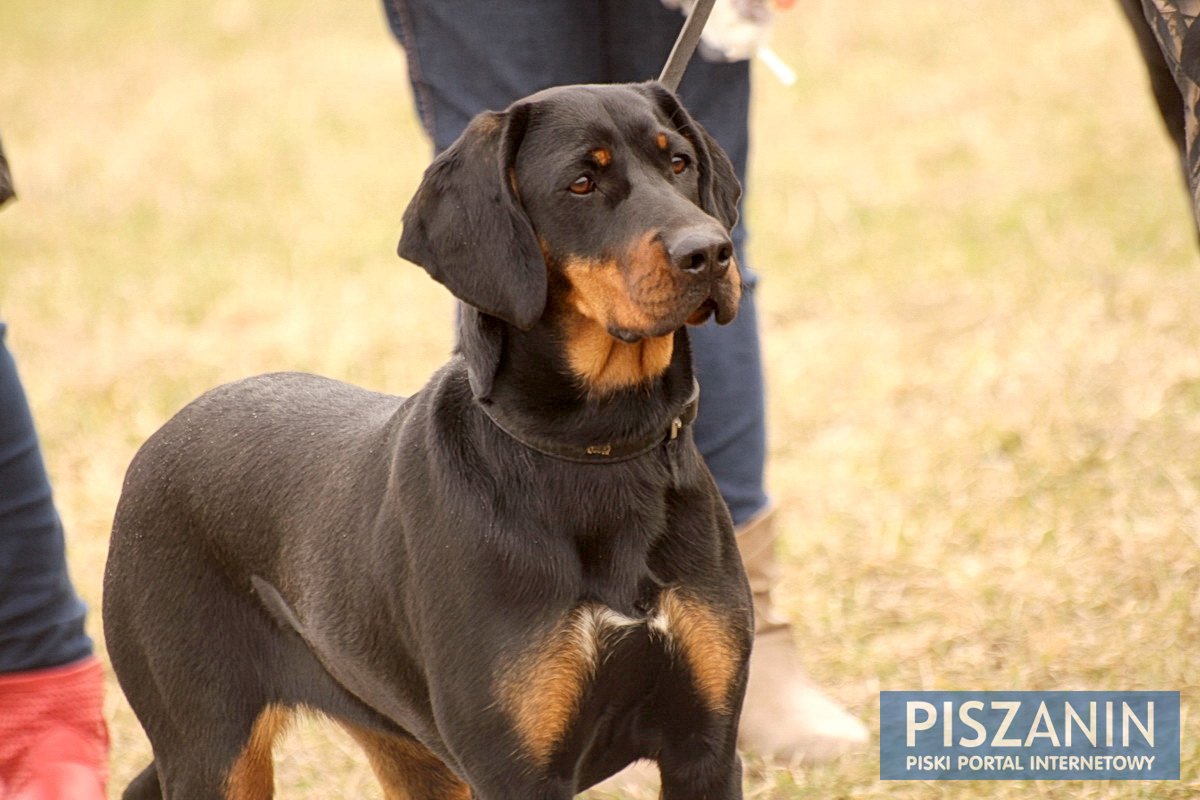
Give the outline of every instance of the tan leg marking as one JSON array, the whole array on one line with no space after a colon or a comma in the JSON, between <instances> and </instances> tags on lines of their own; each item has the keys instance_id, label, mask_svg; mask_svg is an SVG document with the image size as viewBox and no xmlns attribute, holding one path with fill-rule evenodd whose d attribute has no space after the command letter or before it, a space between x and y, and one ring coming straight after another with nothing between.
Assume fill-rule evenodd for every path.
<instances>
[{"instance_id":1,"label":"tan leg marking","mask_svg":"<svg viewBox=\"0 0 1200 800\"><path fill-rule=\"evenodd\" d=\"M290 711L278 706L268 706L261 711L253 725L249 738L226 778L225 797L229 800L269 800L273 797L274 783L272 752L273 743L285 728L290 718Z\"/></svg>"},{"instance_id":2,"label":"tan leg marking","mask_svg":"<svg viewBox=\"0 0 1200 800\"><path fill-rule=\"evenodd\" d=\"M665 636L670 644L686 661L699 694L712 711L723 714L731 711L731 695L742 658L736 639L727 622L707 603L691 597L676 587L661 593L658 612L651 621L651 628Z\"/></svg>"},{"instance_id":3,"label":"tan leg marking","mask_svg":"<svg viewBox=\"0 0 1200 800\"><path fill-rule=\"evenodd\" d=\"M415 740L387 734L339 721L339 723L362 748L383 790L385 800L471 800L470 787L459 778L432 752Z\"/></svg>"},{"instance_id":4,"label":"tan leg marking","mask_svg":"<svg viewBox=\"0 0 1200 800\"><path fill-rule=\"evenodd\" d=\"M545 637L523 653L515 665L497 677L496 693L502 707L511 718L517 733L533 761L540 766L546 765L577 714L585 690L601 660L604 649L626 628L638 623L600 605L575 608Z\"/></svg>"}]
</instances>

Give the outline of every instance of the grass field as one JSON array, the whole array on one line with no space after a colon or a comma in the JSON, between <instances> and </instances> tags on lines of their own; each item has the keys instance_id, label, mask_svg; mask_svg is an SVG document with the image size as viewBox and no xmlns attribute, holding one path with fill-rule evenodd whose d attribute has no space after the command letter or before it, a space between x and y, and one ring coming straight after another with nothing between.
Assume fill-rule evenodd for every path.
<instances>
[{"instance_id":1,"label":"grass field","mask_svg":"<svg viewBox=\"0 0 1200 800\"><path fill-rule=\"evenodd\" d=\"M783 772L756 770L747 783L750 797L1186 798L1200 791L1200 264L1178 173L1116 4L1092 0L863 3L805 0L782 21L775 47L801 74L790 90L759 71L749 220L761 283L772 424L770 482L786 524L784 609L798 627L809 672L874 727L880 689L1181 689L1185 708L1181 783L879 783L875 744L836 763ZM275 369L304 369L403 394L417 388L449 351L451 301L440 287L393 255L400 215L430 152L413 115L401 58L374 3L113 1L108 4L0 2L0 124L22 199L0 214L0 306L32 400L68 533L71 564L98 642L101 574L111 516L125 466L140 442L190 397L223 380ZM277 758L282 798L380 797L353 744L314 720L289 736ZM148 759L147 743L113 681L106 705L113 732L113 795Z\"/></svg>"}]
</instances>

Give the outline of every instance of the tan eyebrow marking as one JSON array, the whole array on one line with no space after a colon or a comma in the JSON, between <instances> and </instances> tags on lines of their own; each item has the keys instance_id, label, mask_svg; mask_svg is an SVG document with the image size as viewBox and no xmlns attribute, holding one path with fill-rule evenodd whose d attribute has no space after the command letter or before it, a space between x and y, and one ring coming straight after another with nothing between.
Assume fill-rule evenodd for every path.
<instances>
[{"instance_id":1,"label":"tan eyebrow marking","mask_svg":"<svg viewBox=\"0 0 1200 800\"><path fill-rule=\"evenodd\" d=\"M609 165L612 161L612 152L605 148L598 148L591 151L590 153L600 166L605 167Z\"/></svg>"},{"instance_id":2,"label":"tan eyebrow marking","mask_svg":"<svg viewBox=\"0 0 1200 800\"><path fill-rule=\"evenodd\" d=\"M657 135L655 141L660 150L667 150L669 145L669 139L666 133L660 131Z\"/></svg>"}]
</instances>

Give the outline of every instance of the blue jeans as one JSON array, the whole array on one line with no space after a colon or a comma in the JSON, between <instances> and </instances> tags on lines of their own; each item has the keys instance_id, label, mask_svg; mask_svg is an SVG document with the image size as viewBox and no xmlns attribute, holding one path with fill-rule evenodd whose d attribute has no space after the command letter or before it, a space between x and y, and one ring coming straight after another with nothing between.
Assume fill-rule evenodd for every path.
<instances>
[{"instance_id":1,"label":"blue jeans","mask_svg":"<svg viewBox=\"0 0 1200 800\"><path fill-rule=\"evenodd\" d=\"M0 674L63 665L80 659L92 653L92 643L84 631L85 606L76 594L69 579L65 559L63 529L52 500L51 491L25 394L17 373L14 360L4 345L5 325L0 322Z\"/></svg>"},{"instance_id":2,"label":"blue jeans","mask_svg":"<svg viewBox=\"0 0 1200 800\"><path fill-rule=\"evenodd\" d=\"M501 110L517 99L549 86L582 83L639 82L657 77L683 22L683 16L652 0L383 0L390 28L405 49L418 113L438 152L451 145L474 115L484 110ZM726 327L707 325L690 329L697 373L703 392L694 435L737 525L747 521L768 504L763 482L765 455L765 417L763 380L755 300L755 275L744 265L745 225L739 224L733 235L746 286L738 318ZM750 88L749 62L717 64L695 57L684 77L679 93L685 105L726 150L745 188Z\"/></svg>"}]
</instances>

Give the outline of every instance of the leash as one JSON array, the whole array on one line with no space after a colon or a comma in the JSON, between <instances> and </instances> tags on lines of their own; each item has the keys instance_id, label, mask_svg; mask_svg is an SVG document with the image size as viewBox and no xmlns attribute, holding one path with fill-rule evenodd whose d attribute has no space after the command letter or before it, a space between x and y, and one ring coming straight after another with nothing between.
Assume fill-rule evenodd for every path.
<instances>
[{"instance_id":1,"label":"leash","mask_svg":"<svg viewBox=\"0 0 1200 800\"><path fill-rule=\"evenodd\" d=\"M672 92L676 92L683 75L700 40L701 34L716 0L696 0L686 19L666 62L658 80Z\"/></svg>"}]
</instances>

